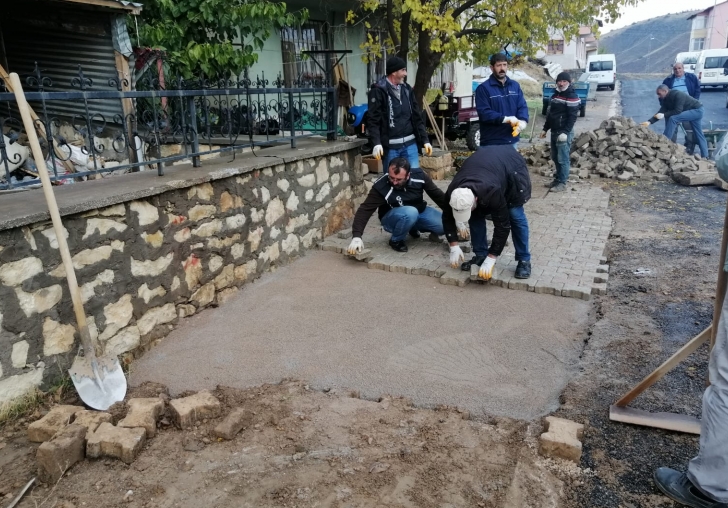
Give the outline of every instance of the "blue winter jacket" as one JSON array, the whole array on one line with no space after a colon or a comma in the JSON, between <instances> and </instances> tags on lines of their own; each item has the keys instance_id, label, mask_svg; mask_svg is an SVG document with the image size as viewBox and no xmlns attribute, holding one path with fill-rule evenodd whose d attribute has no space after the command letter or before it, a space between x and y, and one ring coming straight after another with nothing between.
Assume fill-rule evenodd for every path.
<instances>
[{"instance_id":1,"label":"blue winter jacket","mask_svg":"<svg viewBox=\"0 0 728 508\"><path fill-rule=\"evenodd\" d=\"M480 146L511 144L519 142L520 136L512 136L512 125L502 123L505 116L514 116L521 120L528 122L529 117L527 104L519 83L507 77L505 83L501 84L493 74L489 79L479 85L476 90L475 95L476 107L479 115L480 131Z\"/></svg>"},{"instance_id":2,"label":"blue winter jacket","mask_svg":"<svg viewBox=\"0 0 728 508\"><path fill-rule=\"evenodd\" d=\"M700 83L698 79L694 74L690 73L685 73L684 76L687 90L689 95L695 99L699 99L701 94ZM663 82L668 88L672 89L675 77L674 75L669 75Z\"/></svg>"}]
</instances>

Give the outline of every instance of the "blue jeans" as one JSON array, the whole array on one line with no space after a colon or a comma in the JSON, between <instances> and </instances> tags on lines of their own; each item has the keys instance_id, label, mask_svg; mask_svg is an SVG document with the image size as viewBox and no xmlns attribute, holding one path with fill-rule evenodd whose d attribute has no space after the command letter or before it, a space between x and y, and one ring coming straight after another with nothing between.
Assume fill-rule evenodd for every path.
<instances>
[{"instance_id":1,"label":"blue jeans","mask_svg":"<svg viewBox=\"0 0 728 508\"><path fill-rule=\"evenodd\" d=\"M570 170L570 150L574 135L573 129L568 133L566 142L559 143L557 140L559 134L552 131L550 148L551 152L551 157L555 164L556 170L554 181L564 184L568 181Z\"/></svg>"},{"instance_id":2,"label":"blue jeans","mask_svg":"<svg viewBox=\"0 0 728 508\"><path fill-rule=\"evenodd\" d=\"M531 257L529 249L529 227L523 206L509 208L510 221L511 227L511 235L515 250L515 259L518 261L530 261ZM478 214L473 214L469 222L472 248L476 256L488 256L487 233L487 227L486 222L483 216Z\"/></svg>"},{"instance_id":3,"label":"blue jeans","mask_svg":"<svg viewBox=\"0 0 728 508\"><path fill-rule=\"evenodd\" d=\"M409 161L411 168L419 168L419 153L417 145L415 141L412 141L402 145L386 148L383 160L383 173L387 174L391 160L398 157L404 157Z\"/></svg>"},{"instance_id":4,"label":"blue jeans","mask_svg":"<svg viewBox=\"0 0 728 508\"><path fill-rule=\"evenodd\" d=\"M417 208L410 206L403 206L394 208L385 214L381 221L384 230L392 234L391 240L395 242L402 241L405 239L410 230L415 229L421 232L429 232L439 235L443 235L444 231L442 221L442 212L428 206L422 213L418 212Z\"/></svg>"},{"instance_id":5,"label":"blue jeans","mask_svg":"<svg viewBox=\"0 0 728 508\"><path fill-rule=\"evenodd\" d=\"M677 127L677 124L681 122L689 122L692 127L694 138L700 149L702 158L708 158L708 152L707 143L703 133L701 124L705 108L701 107L697 109L683 111L682 113L665 118L665 129L663 134L670 140Z\"/></svg>"}]
</instances>

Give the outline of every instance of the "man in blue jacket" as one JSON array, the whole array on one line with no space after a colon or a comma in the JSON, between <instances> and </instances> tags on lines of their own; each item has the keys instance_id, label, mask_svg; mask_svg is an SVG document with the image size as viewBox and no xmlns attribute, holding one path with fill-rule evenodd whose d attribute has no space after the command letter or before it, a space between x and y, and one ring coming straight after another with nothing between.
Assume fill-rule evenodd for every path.
<instances>
[{"instance_id":1,"label":"man in blue jacket","mask_svg":"<svg viewBox=\"0 0 728 508\"><path fill-rule=\"evenodd\" d=\"M700 83L697 77L693 74L689 73L685 73L683 63L677 61L673 66L673 74L667 77L663 82L669 89L682 91L695 99L699 100L701 92L700 87ZM690 122L683 122L682 124L685 131L685 143L686 151L691 154L694 152L696 143ZM677 143L677 129L670 140Z\"/></svg>"},{"instance_id":2,"label":"man in blue jacket","mask_svg":"<svg viewBox=\"0 0 728 508\"><path fill-rule=\"evenodd\" d=\"M480 146L499 145L512 145L517 149L517 144L520 139L519 134L527 126L529 117L527 104L519 83L507 77L508 62L505 54L499 53L491 56L490 63L492 73L489 79L479 85L475 91L476 107L479 115L480 131Z\"/></svg>"}]
</instances>

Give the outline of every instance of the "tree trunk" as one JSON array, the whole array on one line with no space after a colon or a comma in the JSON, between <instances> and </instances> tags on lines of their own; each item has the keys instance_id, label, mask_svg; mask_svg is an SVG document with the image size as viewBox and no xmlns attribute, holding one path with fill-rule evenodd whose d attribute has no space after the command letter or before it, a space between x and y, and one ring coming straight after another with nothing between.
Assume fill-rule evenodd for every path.
<instances>
[{"instance_id":1,"label":"tree trunk","mask_svg":"<svg viewBox=\"0 0 728 508\"><path fill-rule=\"evenodd\" d=\"M397 55L404 60L408 61L409 44L411 15L411 11L408 11L403 14L401 19L400 36L400 46Z\"/></svg>"},{"instance_id":2,"label":"tree trunk","mask_svg":"<svg viewBox=\"0 0 728 508\"><path fill-rule=\"evenodd\" d=\"M430 43L432 36L429 32L423 31L421 25L417 25L418 41L418 67L413 90L418 103L423 104L423 99L429 87L430 80L441 61L443 54L442 52L433 52L430 48Z\"/></svg>"}]
</instances>

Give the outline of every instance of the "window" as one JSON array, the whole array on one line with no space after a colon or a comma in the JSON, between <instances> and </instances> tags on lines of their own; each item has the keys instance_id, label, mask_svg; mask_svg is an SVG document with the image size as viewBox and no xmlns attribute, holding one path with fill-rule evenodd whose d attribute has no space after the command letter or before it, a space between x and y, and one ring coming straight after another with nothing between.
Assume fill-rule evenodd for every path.
<instances>
[{"instance_id":1,"label":"window","mask_svg":"<svg viewBox=\"0 0 728 508\"><path fill-rule=\"evenodd\" d=\"M728 60L727 56L717 56L713 57L706 57L704 67L704 69L711 69L722 68L726 67L726 60Z\"/></svg>"},{"instance_id":2,"label":"window","mask_svg":"<svg viewBox=\"0 0 728 508\"><path fill-rule=\"evenodd\" d=\"M695 16L697 17L693 18L692 25L692 30L696 30L703 29L706 27L706 22L707 16Z\"/></svg>"},{"instance_id":3,"label":"window","mask_svg":"<svg viewBox=\"0 0 728 508\"><path fill-rule=\"evenodd\" d=\"M704 48L705 38L695 38L691 40L691 51L702 51Z\"/></svg>"},{"instance_id":4,"label":"window","mask_svg":"<svg viewBox=\"0 0 728 508\"><path fill-rule=\"evenodd\" d=\"M609 71L613 70L613 63L610 59L610 61L596 61L590 62L589 67L589 72Z\"/></svg>"},{"instance_id":5,"label":"window","mask_svg":"<svg viewBox=\"0 0 728 508\"><path fill-rule=\"evenodd\" d=\"M283 70L283 78L287 87L293 87L295 81L322 81L326 78L323 71L313 60L315 59L322 67L326 68L324 55L304 56L302 52L312 50L322 50L331 49L328 31L328 24L320 21L310 21L299 27L290 27L281 29L281 42Z\"/></svg>"},{"instance_id":6,"label":"window","mask_svg":"<svg viewBox=\"0 0 728 508\"><path fill-rule=\"evenodd\" d=\"M550 40L548 44L547 50L547 54L564 54L564 40Z\"/></svg>"}]
</instances>

